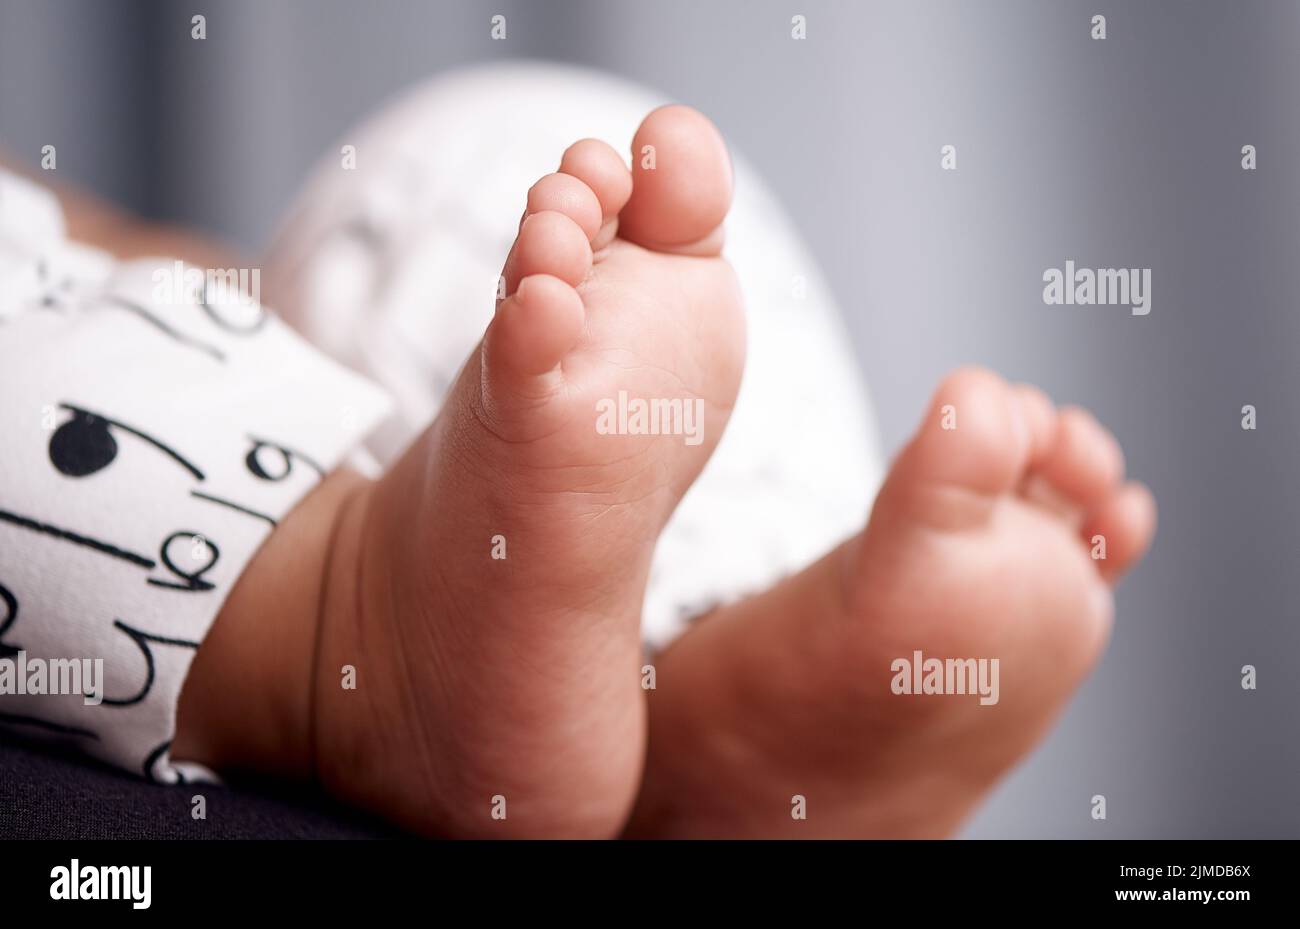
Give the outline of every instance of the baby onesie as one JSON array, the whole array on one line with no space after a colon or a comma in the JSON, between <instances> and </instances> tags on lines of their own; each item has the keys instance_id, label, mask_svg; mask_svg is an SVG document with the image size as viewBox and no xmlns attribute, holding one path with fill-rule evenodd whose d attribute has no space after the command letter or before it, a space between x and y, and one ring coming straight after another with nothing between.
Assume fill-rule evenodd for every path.
<instances>
[{"instance_id":1,"label":"baby onesie","mask_svg":"<svg viewBox=\"0 0 1300 929\"><path fill-rule=\"evenodd\" d=\"M108 255L67 241L59 204L49 192L16 176L0 172L0 606L0 725L14 732L59 742L157 781L176 782L188 773L168 756L180 689L193 655L245 565L277 522L385 415L390 402L383 392L313 349L259 304L238 294L229 281L165 258L118 263ZM229 686L241 686L236 668Z\"/></svg>"}]
</instances>

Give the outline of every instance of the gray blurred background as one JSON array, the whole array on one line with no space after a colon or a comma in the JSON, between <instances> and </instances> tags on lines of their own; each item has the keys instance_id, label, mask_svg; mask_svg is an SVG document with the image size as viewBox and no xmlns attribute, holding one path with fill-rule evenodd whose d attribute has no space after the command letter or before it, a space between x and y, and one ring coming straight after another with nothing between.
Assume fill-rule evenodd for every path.
<instances>
[{"instance_id":1,"label":"gray blurred background","mask_svg":"<svg viewBox=\"0 0 1300 929\"><path fill-rule=\"evenodd\" d=\"M1159 535L1148 561L1119 589L1119 621L1110 651L1048 740L1005 782L965 832L972 837L1300 837L1300 630L1300 499L1294 475L1300 456L1300 323L1295 272L1300 263L1300 4L1293 2L911 2L596 2L377 0L194 0L190 3L0 0L0 149L34 167L42 144L57 145L60 176L156 218L187 222L257 254L312 163L352 124L408 84L458 65L513 56L587 63L654 86L712 115L731 143L764 172L818 257L844 309L876 401L886 449L898 448L943 372L972 360L1041 385L1059 401L1088 404L1125 444L1131 473L1152 485L1162 509ZM1080 267L1152 267L1152 314L1136 318L1120 307L1044 307L1041 274L1073 257ZM487 22L497 12L508 15L509 39L491 42ZM208 16L208 40L190 41L190 15ZM940 171L940 146L957 146L958 170ZM792 14L808 16L808 40L790 40ZM1241 690L1240 667L1258 667L1259 690ZM1107 796L1108 821L1091 821L1089 799ZM1107 15L1108 39L1089 38L1092 14ZM1257 146L1259 170L1241 170L1242 145ZM1240 408L1257 406L1259 430L1242 431Z\"/></svg>"}]
</instances>

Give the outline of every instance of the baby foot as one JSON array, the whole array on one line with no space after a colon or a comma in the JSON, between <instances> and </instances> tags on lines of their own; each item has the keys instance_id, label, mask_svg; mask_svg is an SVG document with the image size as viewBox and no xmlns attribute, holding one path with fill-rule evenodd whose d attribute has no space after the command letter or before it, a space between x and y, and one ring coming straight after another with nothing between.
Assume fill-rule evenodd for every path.
<instances>
[{"instance_id":1,"label":"baby foot","mask_svg":"<svg viewBox=\"0 0 1300 929\"><path fill-rule=\"evenodd\" d=\"M633 139L633 170L605 143L583 140L565 151L559 170L534 184L503 274L503 297L479 347L469 358L433 427L341 519L323 617L315 723L319 775L333 793L424 832L459 835L608 835L618 831L631 808L643 765L645 718L639 635L640 611L655 539L720 438L738 389L745 345L740 293L721 251L721 225L731 199L731 169L724 143L712 124L690 108L671 106L649 114ZM365 683L355 693L339 689L336 676L342 665L354 665Z\"/></svg>"},{"instance_id":2,"label":"baby foot","mask_svg":"<svg viewBox=\"0 0 1300 929\"><path fill-rule=\"evenodd\" d=\"M652 552L663 525L721 437L738 389L745 347L742 303L732 272L720 255L723 221L731 199L731 169L724 143L712 124L693 110L675 105L650 112L633 138L633 170L605 143L582 140L565 151L559 170L535 183L502 276L502 299L482 341L465 364L435 423L377 483L343 469L331 475L281 523L243 574L194 660L181 697L172 755L226 771L242 768L294 777L316 776L335 796L428 834L466 836L604 836L618 833L632 808L643 768L646 722L638 623Z\"/></svg>"},{"instance_id":3,"label":"baby foot","mask_svg":"<svg viewBox=\"0 0 1300 929\"><path fill-rule=\"evenodd\" d=\"M918 433L894 463L865 531L786 583L706 619L657 660L658 690L651 697L650 759L633 831L699 835L948 835L1001 774L1032 746L1100 655L1112 624L1111 584L1141 557L1154 533L1155 503L1143 485L1122 482L1124 467L1119 444L1089 414L1076 408L1057 411L1042 392L1027 386L1010 387L990 372L963 368L942 383ZM998 659L997 678L967 679L966 695L913 691L931 659ZM801 796L807 819L791 816Z\"/></svg>"}]
</instances>

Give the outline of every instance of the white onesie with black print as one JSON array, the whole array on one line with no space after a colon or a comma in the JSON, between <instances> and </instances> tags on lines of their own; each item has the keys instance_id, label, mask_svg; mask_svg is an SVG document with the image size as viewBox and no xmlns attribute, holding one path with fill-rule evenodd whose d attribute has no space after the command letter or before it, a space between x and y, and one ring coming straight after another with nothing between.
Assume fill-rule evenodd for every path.
<instances>
[{"instance_id":1,"label":"white onesie with black print","mask_svg":"<svg viewBox=\"0 0 1300 929\"><path fill-rule=\"evenodd\" d=\"M384 393L313 349L254 301L240 298L226 280L163 258L117 263L109 255L67 242L60 207L51 193L0 171L0 724L12 731L61 742L157 781L176 782L188 773L169 758L177 700L191 659L245 565L279 520L381 419L390 404Z\"/></svg>"}]
</instances>

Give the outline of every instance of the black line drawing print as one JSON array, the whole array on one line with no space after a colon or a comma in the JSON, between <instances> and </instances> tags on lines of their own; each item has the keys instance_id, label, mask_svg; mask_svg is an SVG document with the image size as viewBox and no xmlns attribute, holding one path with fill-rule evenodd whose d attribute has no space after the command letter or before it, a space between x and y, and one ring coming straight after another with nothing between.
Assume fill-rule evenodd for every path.
<instances>
[{"instance_id":1,"label":"black line drawing print","mask_svg":"<svg viewBox=\"0 0 1300 929\"><path fill-rule=\"evenodd\" d=\"M142 763L142 771L147 780L155 784L166 783L155 776L154 769L164 753L168 751L171 745L170 739L151 750ZM178 769L172 768L177 778L174 784L186 784L187 780L182 772Z\"/></svg>"},{"instance_id":2,"label":"black line drawing print","mask_svg":"<svg viewBox=\"0 0 1300 929\"><path fill-rule=\"evenodd\" d=\"M73 416L55 430L49 444L49 458L60 473L70 477L82 477L100 472L116 460L119 445L110 430L119 429L157 448L184 468L199 481L206 481L205 473L190 460L164 442L126 423L67 402L58 405ZM324 472L320 465L306 454L270 440L249 436L252 445L245 458L247 469L257 478L272 482L282 481L292 474L295 461L300 460L323 478ZM243 513L266 522L273 528L278 524L274 517L231 500L192 489L191 496Z\"/></svg>"},{"instance_id":3,"label":"black line drawing print","mask_svg":"<svg viewBox=\"0 0 1300 929\"><path fill-rule=\"evenodd\" d=\"M4 606L5 611L3 620L0 620L0 659L16 657L22 646L4 643L3 637L17 620L19 606L16 596L4 585L0 583L0 605Z\"/></svg>"},{"instance_id":4,"label":"black line drawing print","mask_svg":"<svg viewBox=\"0 0 1300 929\"><path fill-rule=\"evenodd\" d=\"M155 578L145 579L150 585L189 592L204 592L215 589L215 585L201 577L216 565L220 554L219 547L203 533L186 530L171 533L160 546L160 556L164 566L180 582ZM0 509L0 522L6 522L98 551L148 570L156 569L158 562L136 553L124 550L116 546ZM209 557L206 563L196 571L185 571L173 561L167 549L178 539L186 539L194 552L196 539L202 540L203 550Z\"/></svg>"},{"instance_id":5,"label":"black line drawing print","mask_svg":"<svg viewBox=\"0 0 1300 929\"><path fill-rule=\"evenodd\" d=\"M40 284L45 288L38 305L43 309L62 310L68 305L64 302L71 293L75 282L72 277L65 275L56 285L50 278L49 266L46 258L42 257L37 262L37 273Z\"/></svg>"},{"instance_id":6,"label":"black line drawing print","mask_svg":"<svg viewBox=\"0 0 1300 929\"><path fill-rule=\"evenodd\" d=\"M48 524L5 510L0 509L0 522L7 522L29 530L49 535L74 544L90 548L101 553L130 563L142 568L149 569L156 567L156 562L151 559L108 543Z\"/></svg>"},{"instance_id":7,"label":"black line drawing print","mask_svg":"<svg viewBox=\"0 0 1300 929\"><path fill-rule=\"evenodd\" d=\"M251 509L231 501L195 490L190 491L191 496L217 504L259 519L265 521L273 528L277 526L277 521L269 515Z\"/></svg>"},{"instance_id":8,"label":"black line drawing print","mask_svg":"<svg viewBox=\"0 0 1300 929\"><path fill-rule=\"evenodd\" d=\"M246 466L252 474L262 480L277 482L286 479L292 472L295 459L300 460L316 472L319 477L324 477L324 469L310 457L296 450L271 441L250 435L249 440L254 443L245 459ZM265 461L262 452L270 450L278 454L279 460L275 462Z\"/></svg>"},{"instance_id":9,"label":"black line drawing print","mask_svg":"<svg viewBox=\"0 0 1300 929\"><path fill-rule=\"evenodd\" d=\"M103 298L108 304L135 314L180 344L199 351L220 362L226 362L226 355L215 347L184 335L159 319L142 306L124 298L114 295L108 295Z\"/></svg>"},{"instance_id":10,"label":"black line drawing print","mask_svg":"<svg viewBox=\"0 0 1300 929\"><path fill-rule=\"evenodd\" d=\"M212 569L218 562L220 555L219 547L202 533L183 530L172 533L164 540L160 548L160 557L165 567L176 577L181 579L180 583L151 578L147 581L150 585L194 592L202 592L214 589L215 585L202 579L203 575ZM205 564L196 571L186 571L179 567L171 558L169 548L176 540L184 540L190 547L190 560L197 560L195 553L199 551L209 556Z\"/></svg>"},{"instance_id":11,"label":"black line drawing print","mask_svg":"<svg viewBox=\"0 0 1300 929\"><path fill-rule=\"evenodd\" d=\"M117 443L110 431L110 427L120 429L141 439L166 454L188 471L199 481L206 480L203 472L185 457L159 440L138 429L116 420L68 403L60 403L59 407L72 413L72 417L57 428L49 441L49 455L51 462L61 474L71 477L82 477L97 473L113 463L117 455Z\"/></svg>"},{"instance_id":12,"label":"black line drawing print","mask_svg":"<svg viewBox=\"0 0 1300 929\"><path fill-rule=\"evenodd\" d=\"M206 279L198 296L200 306L213 324L232 335L243 336L251 336L257 334L265 325L269 318L267 311L260 304L256 304L257 312L256 318L251 325L238 326L221 316L212 305L209 299L209 288L210 280Z\"/></svg>"},{"instance_id":13,"label":"black line drawing print","mask_svg":"<svg viewBox=\"0 0 1300 929\"><path fill-rule=\"evenodd\" d=\"M71 417L54 431L48 444L48 457L57 471L66 476L78 478L101 472L116 460L119 446L111 431L117 429L136 437L165 454L199 481L206 480L205 473L181 453L145 432L121 421L70 403L60 403L58 407L70 413ZM207 592L216 586L202 577L217 564L221 550L201 532L182 530L170 534L160 545L160 560L174 579L146 578L149 585L190 592ZM156 569L158 561L116 545L1 509L0 520L95 550L148 570ZM172 557L168 549L177 539L202 539L207 562L197 570L185 570ZM273 527L277 524L272 517L229 500L192 490L194 496L266 521ZM268 444L280 452L287 473L292 467L292 451Z\"/></svg>"},{"instance_id":14,"label":"black line drawing print","mask_svg":"<svg viewBox=\"0 0 1300 929\"><path fill-rule=\"evenodd\" d=\"M150 643L198 649L198 642L160 636L144 632L128 625L117 618L112 625L127 635L139 648L145 660L145 672L144 681L138 693L130 697L122 698L110 698L105 695L102 701L103 705L122 707L134 705L143 701L151 691L155 681L156 671L155 660Z\"/></svg>"}]
</instances>

